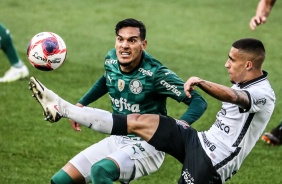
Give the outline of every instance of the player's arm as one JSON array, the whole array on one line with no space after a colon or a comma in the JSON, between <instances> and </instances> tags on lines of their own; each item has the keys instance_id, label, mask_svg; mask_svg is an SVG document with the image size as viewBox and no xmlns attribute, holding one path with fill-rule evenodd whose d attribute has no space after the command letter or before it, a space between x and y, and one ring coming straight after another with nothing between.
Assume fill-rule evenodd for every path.
<instances>
[{"instance_id":1,"label":"player's arm","mask_svg":"<svg viewBox=\"0 0 282 184\"><path fill-rule=\"evenodd\" d=\"M189 106L188 107L186 111L183 114L180 119L183 120L184 120L189 124L191 125L193 123L201 117L207 108L207 103L205 99L196 91L194 90L195 91L191 92L191 98L187 98L186 96L182 102Z\"/></svg>"},{"instance_id":2,"label":"player's arm","mask_svg":"<svg viewBox=\"0 0 282 184\"><path fill-rule=\"evenodd\" d=\"M256 10L256 14L255 16L251 18L249 25L252 30L254 30L258 25L263 24L266 22L268 17L270 13L272 8L274 5L276 1L277 0L260 0L260 2L259 2Z\"/></svg>"},{"instance_id":3,"label":"player's arm","mask_svg":"<svg viewBox=\"0 0 282 184\"><path fill-rule=\"evenodd\" d=\"M172 71L167 69L168 68L162 68L155 72L156 87L154 88L157 89L158 94L164 95L170 97L179 102L183 102L184 103L188 106L186 110L183 114L180 119L184 120L185 121L189 124L193 123L200 118L207 108L207 103L205 99L196 91L193 91L191 94L192 98L187 98L184 92L184 81L180 78L173 72Z\"/></svg>"},{"instance_id":4,"label":"player's arm","mask_svg":"<svg viewBox=\"0 0 282 184\"><path fill-rule=\"evenodd\" d=\"M241 90L237 90L218 84L195 77L190 77L184 85L184 89L186 94L188 98L191 98L191 91L193 91L195 86L197 86L207 93L208 94L217 99L221 101L226 102L232 103L237 105L243 109L248 109L250 106L250 101L249 94L245 91Z\"/></svg>"},{"instance_id":5,"label":"player's arm","mask_svg":"<svg viewBox=\"0 0 282 184\"><path fill-rule=\"evenodd\" d=\"M95 101L107 93L108 91L106 84L106 78L103 76L101 76L88 91L78 102L84 106L86 106Z\"/></svg>"},{"instance_id":6,"label":"player's arm","mask_svg":"<svg viewBox=\"0 0 282 184\"><path fill-rule=\"evenodd\" d=\"M106 76L106 71L105 74L98 79L88 91L78 102L79 103L85 106L86 106L95 101L107 93L108 93L107 81ZM116 58L115 53L115 49L113 49L109 51L105 57L105 61L109 60L113 58L117 59ZM106 61L105 64L105 69L107 72L107 70Z\"/></svg>"}]
</instances>

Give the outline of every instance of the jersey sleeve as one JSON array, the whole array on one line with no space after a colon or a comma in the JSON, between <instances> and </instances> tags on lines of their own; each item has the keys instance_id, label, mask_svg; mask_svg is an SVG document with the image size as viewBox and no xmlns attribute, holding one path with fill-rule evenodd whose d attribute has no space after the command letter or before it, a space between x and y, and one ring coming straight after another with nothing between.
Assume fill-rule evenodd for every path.
<instances>
[{"instance_id":1,"label":"jersey sleeve","mask_svg":"<svg viewBox=\"0 0 282 184\"><path fill-rule=\"evenodd\" d=\"M186 96L184 92L184 81L178 77L175 73L168 69L164 67L160 67L159 69L155 71L154 76L154 88L156 92L157 93L165 96L170 97L179 102L181 102L185 97Z\"/></svg>"},{"instance_id":2,"label":"jersey sleeve","mask_svg":"<svg viewBox=\"0 0 282 184\"><path fill-rule=\"evenodd\" d=\"M245 109L240 108L240 112L247 112L255 113L260 111L266 107L269 102L270 101L274 101L274 100L270 98L275 95L272 95L273 91L269 91L266 87L265 89L263 88L257 89L259 88L254 88L252 89L244 90L248 95L250 103L249 107L248 107Z\"/></svg>"},{"instance_id":3,"label":"jersey sleeve","mask_svg":"<svg viewBox=\"0 0 282 184\"><path fill-rule=\"evenodd\" d=\"M188 108L181 117L180 119L184 120L189 124L191 125L193 123L201 117L207 108L208 105L206 101L198 92L194 90L194 91L190 93L192 97L190 98L186 97L182 102L188 105L189 105Z\"/></svg>"},{"instance_id":4,"label":"jersey sleeve","mask_svg":"<svg viewBox=\"0 0 282 184\"><path fill-rule=\"evenodd\" d=\"M103 76L101 76L88 91L78 102L79 103L85 106L86 106L95 101L107 93L108 91L106 84L106 78Z\"/></svg>"},{"instance_id":5,"label":"jersey sleeve","mask_svg":"<svg viewBox=\"0 0 282 184\"><path fill-rule=\"evenodd\" d=\"M99 78L88 91L78 102L79 103L85 106L90 105L88 104L92 103L107 93L108 93L108 89L106 83L106 76L105 74ZM104 67L106 67L106 62L110 59L115 55L115 49L110 49L112 50L109 50L105 57L105 62Z\"/></svg>"},{"instance_id":6,"label":"jersey sleeve","mask_svg":"<svg viewBox=\"0 0 282 184\"><path fill-rule=\"evenodd\" d=\"M184 92L184 81L180 78L172 71L164 67L161 67L160 69L155 72L155 90L156 90L158 94L173 98L176 101L185 103L188 107L187 109L181 117L180 119L184 120L188 123L191 124L200 118L207 108L207 103L205 99L195 90L191 93L192 98L188 98Z\"/></svg>"}]
</instances>

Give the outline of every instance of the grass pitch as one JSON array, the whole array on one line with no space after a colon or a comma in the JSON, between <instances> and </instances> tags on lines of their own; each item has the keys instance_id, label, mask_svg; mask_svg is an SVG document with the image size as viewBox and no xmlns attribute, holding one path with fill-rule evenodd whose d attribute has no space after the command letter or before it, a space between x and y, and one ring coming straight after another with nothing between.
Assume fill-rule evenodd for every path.
<instances>
[{"instance_id":1,"label":"grass pitch","mask_svg":"<svg viewBox=\"0 0 282 184\"><path fill-rule=\"evenodd\" d=\"M162 2L146 0L140 1L126 1L120 0L112 1L86 0L82 1L58 0L43 1L39 0L20 1L16 0L5 0L1 2L0 21L11 31L15 45L21 58L27 65L30 71L30 76L35 76L47 86L70 102L75 103L92 85L103 73L103 59L109 49L114 47L115 38L114 31L115 24L120 20L130 17L142 20L147 25L148 52L154 56L185 80L193 75L226 85L230 85L228 75L224 66L231 45L235 40L245 37L254 37L262 40L265 45L267 53L264 69L269 72L269 79L276 93L277 101L274 113L266 130L270 130L277 125L281 117L282 96L281 89L281 69L282 51L281 17L282 5L277 1L266 24L253 31L248 28L249 19L254 15L258 0L244 1L211 0L193 1L181 0L177 1L163 0ZM32 97L27 85L29 80L23 80L8 84L0 84L0 121L1 125L0 134L0 184L34 184L49 183L51 176L61 168L66 162L80 151L107 136L83 127L82 132L78 133L72 130L67 120L63 120L56 124L51 124L43 120L42 109ZM226 183L235 184L260 183L270 183L277 184L282 183L281 175L282 147L271 147L258 140L257 145L246 159L238 173ZM37 32L50 31L57 33L65 40L68 50L67 59L62 67L52 72L43 72L35 69L28 62L26 56L26 49L29 41ZM171 183L176 183L180 175L181 166L173 157L167 156L165 162L159 171L151 175L132 182L140 184ZM222 104L198 90L207 99L209 106L206 112L193 126L199 130L210 128L221 105ZM168 99L168 111L170 116L179 117L185 109L181 104ZM90 106L111 110L109 97L104 97ZM1 75L10 67L4 54L0 51Z\"/></svg>"}]
</instances>

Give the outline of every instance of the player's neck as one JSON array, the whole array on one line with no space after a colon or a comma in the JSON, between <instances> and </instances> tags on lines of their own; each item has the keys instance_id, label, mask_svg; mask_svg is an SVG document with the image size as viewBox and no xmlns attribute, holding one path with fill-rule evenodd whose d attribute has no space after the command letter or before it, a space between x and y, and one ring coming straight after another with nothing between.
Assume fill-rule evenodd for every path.
<instances>
[{"instance_id":1,"label":"player's neck","mask_svg":"<svg viewBox=\"0 0 282 184\"><path fill-rule=\"evenodd\" d=\"M128 65L120 65L120 68L122 72L127 73L131 72L132 71L139 66L139 65L141 61L142 60L137 60L133 62L132 62Z\"/></svg>"}]
</instances>

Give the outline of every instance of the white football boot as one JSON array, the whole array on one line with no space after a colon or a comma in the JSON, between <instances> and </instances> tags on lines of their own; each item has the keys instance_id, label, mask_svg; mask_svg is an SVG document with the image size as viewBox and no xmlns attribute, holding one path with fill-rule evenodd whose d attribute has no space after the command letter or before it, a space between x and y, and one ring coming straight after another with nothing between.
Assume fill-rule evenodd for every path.
<instances>
[{"instance_id":1,"label":"white football boot","mask_svg":"<svg viewBox=\"0 0 282 184\"><path fill-rule=\"evenodd\" d=\"M60 120L62 116L61 115L58 108L59 100L60 100L59 96L52 91L48 89L34 77L31 77L30 80L29 85L29 89L32 91L33 95L41 105L44 111L43 115L45 116L45 120L50 122L52 123L56 122Z\"/></svg>"},{"instance_id":2,"label":"white football boot","mask_svg":"<svg viewBox=\"0 0 282 184\"><path fill-rule=\"evenodd\" d=\"M21 79L28 77L29 73L28 69L24 64L22 67L18 68L11 66L9 70L6 72L5 72L4 76L0 78L0 82L4 83L5 82L11 82Z\"/></svg>"}]
</instances>

